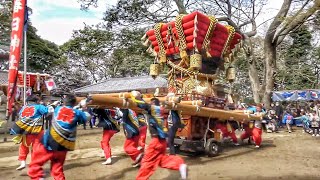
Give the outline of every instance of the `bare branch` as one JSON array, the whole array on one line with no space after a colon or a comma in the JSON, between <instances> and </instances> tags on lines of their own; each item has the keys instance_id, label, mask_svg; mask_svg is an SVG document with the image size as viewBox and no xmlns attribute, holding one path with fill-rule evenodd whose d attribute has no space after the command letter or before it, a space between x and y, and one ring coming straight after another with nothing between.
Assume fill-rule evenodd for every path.
<instances>
[{"instance_id":1,"label":"bare branch","mask_svg":"<svg viewBox=\"0 0 320 180\"><path fill-rule=\"evenodd\" d=\"M302 24L318 10L320 9L320 0L316 0L313 6L307 10L307 11L303 13L300 10L300 14L297 14L294 19L294 21L291 21L291 23L287 25L287 28L283 30L281 35L281 37L279 33L277 39L277 45L281 43L284 39L288 33L295 29L295 28L301 24Z\"/></svg>"},{"instance_id":2,"label":"bare branch","mask_svg":"<svg viewBox=\"0 0 320 180\"><path fill-rule=\"evenodd\" d=\"M269 27L267 31L266 39L268 39L268 41L274 41L274 35L278 27L283 21L283 20L286 16L290 8L292 1L293 0L284 0L284 1L281 8L278 13Z\"/></svg>"},{"instance_id":3,"label":"bare branch","mask_svg":"<svg viewBox=\"0 0 320 180\"><path fill-rule=\"evenodd\" d=\"M295 18L301 14L304 9L309 3L312 0L307 0L295 14L296 15L291 16L293 17L287 18L286 17L286 21L283 22L285 22L281 29L276 32L275 37L279 37L280 33L281 35L282 33L288 26L288 25L294 21L296 21L296 19Z\"/></svg>"},{"instance_id":4,"label":"bare branch","mask_svg":"<svg viewBox=\"0 0 320 180\"><path fill-rule=\"evenodd\" d=\"M179 12L179 14L187 14L187 12L186 8L183 3L183 0L174 0L174 1L176 4L178 8Z\"/></svg>"}]
</instances>

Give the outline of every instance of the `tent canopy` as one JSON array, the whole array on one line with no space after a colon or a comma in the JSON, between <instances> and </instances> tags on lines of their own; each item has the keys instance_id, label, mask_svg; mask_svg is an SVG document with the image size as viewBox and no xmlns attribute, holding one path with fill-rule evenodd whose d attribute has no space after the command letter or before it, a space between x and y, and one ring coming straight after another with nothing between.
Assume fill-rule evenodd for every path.
<instances>
[{"instance_id":1,"label":"tent canopy","mask_svg":"<svg viewBox=\"0 0 320 180\"><path fill-rule=\"evenodd\" d=\"M274 91L272 95L272 100L275 101L309 101L314 100L312 101L319 100L320 100L320 90L318 89L312 89L308 90L300 90L282 91Z\"/></svg>"}]
</instances>

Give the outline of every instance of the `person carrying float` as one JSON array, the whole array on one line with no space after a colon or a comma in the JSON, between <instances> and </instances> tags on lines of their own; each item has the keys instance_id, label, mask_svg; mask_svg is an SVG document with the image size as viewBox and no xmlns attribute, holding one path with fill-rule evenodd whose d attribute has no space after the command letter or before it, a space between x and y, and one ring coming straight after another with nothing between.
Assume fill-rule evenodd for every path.
<instances>
[{"instance_id":1,"label":"person carrying float","mask_svg":"<svg viewBox=\"0 0 320 180\"><path fill-rule=\"evenodd\" d=\"M115 110L109 109L104 109L96 108L98 109L93 109L93 113L96 114L96 115L99 120L99 122L97 126L103 128L103 136L100 144L102 149L104 153L104 158L105 156L106 161L101 164L105 165L109 165L112 164L111 153L111 148L109 143L114 134L118 133L120 130L120 126L119 122L115 119Z\"/></svg>"},{"instance_id":2,"label":"person carrying float","mask_svg":"<svg viewBox=\"0 0 320 180\"><path fill-rule=\"evenodd\" d=\"M169 131L168 134L168 145L170 149L170 155L174 155L176 154L176 150L174 144L174 139L178 130L178 129L182 129L184 126L184 125L181 121L182 117L180 112L176 110L171 110L169 111L168 122Z\"/></svg>"},{"instance_id":3,"label":"person carrying float","mask_svg":"<svg viewBox=\"0 0 320 180\"><path fill-rule=\"evenodd\" d=\"M40 104L40 98L33 94L26 99L27 103L19 112L19 120L15 122L13 126L10 130L10 135L18 135L12 140L18 144L20 143L18 160L20 161L20 166L15 170L23 170L26 166L26 159L29 152L29 148L32 146L36 146L40 141L40 138L43 133L43 116L49 113L48 107Z\"/></svg>"},{"instance_id":4,"label":"person carrying float","mask_svg":"<svg viewBox=\"0 0 320 180\"><path fill-rule=\"evenodd\" d=\"M122 119L122 123L124 131L126 138L124 145L124 149L126 153L127 154L128 154L133 161L132 166L135 167L139 166L143 155L142 151L138 149L140 136L139 133L139 122L138 118L136 114L133 110L129 109L118 109L117 112L118 116L123 118Z\"/></svg>"},{"instance_id":5,"label":"person carrying float","mask_svg":"<svg viewBox=\"0 0 320 180\"><path fill-rule=\"evenodd\" d=\"M235 130L230 123L230 122L226 121L228 122L222 122L218 121L216 125L216 129L220 129L220 130L222 133L223 138L227 138L229 137L231 138L233 143L235 146L239 146L238 140L235 133Z\"/></svg>"},{"instance_id":6,"label":"person carrying float","mask_svg":"<svg viewBox=\"0 0 320 180\"><path fill-rule=\"evenodd\" d=\"M250 137L252 137L254 142L256 146L254 147L258 148L260 147L262 140L262 126L261 121L257 120L258 121L250 121L248 124L244 124L244 128L245 130L241 136L240 138L242 141L249 138L249 143L250 141ZM259 115L263 116L264 114L263 110L261 105L256 106L254 110L252 106L250 110L254 112L255 115Z\"/></svg>"},{"instance_id":7,"label":"person carrying float","mask_svg":"<svg viewBox=\"0 0 320 180\"><path fill-rule=\"evenodd\" d=\"M55 108L52 122L52 126L45 132L41 139L41 143L33 144L33 150L30 164L28 174L31 179L43 179L45 175L42 167L47 161L51 160L51 176L55 179L65 179L63 167L66 157L68 151L73 151L75 148L76 137L77 123L85 123L90 117L89 113L86 113L81 110L74 108L76 101L76 97L71 94L67 94L64 99L63 106L58 106ZM83 109L85 109L86 101L82 99L81 104Z\"/></svg>"},{"instance_id":8,"label":"person carrying float","mask_svg":"<svg viewBox=\"0 0 320 180\"><path fill-rule=\"evenodd\" d=\"M167 155L166 152L167 144L166 140L167 134L167 129L164 124L164 120L161 112L160 101L156 98L152 98L150 105L146 103L143 100L140 93L137 91L132 91L132 100L136 103L138 107L147 111L149 116L148 120L149 128L150 133L152 138L147 149L146 149L144 157L142 159L140 168L137 176L136 177L137 180L143 180L148 179L154 172L158 166L169 169L175 170L179 170L181 175L181 179L186 179L187 173L187 166L182 158L178 156L172 155Z\"/></svg>"},{"instance_id":9,"label":"person carrying float","mask_svg":"<svg viewBox=\"0 0 320 180\"><path fill-rule=\"evenodd\" d=\"M139 124L139 143L138 150L140 150L144 151L146 143L147 126L146 119L145 115L141 113L140 112L137 116Z\"/></svg>"}]
</instances>

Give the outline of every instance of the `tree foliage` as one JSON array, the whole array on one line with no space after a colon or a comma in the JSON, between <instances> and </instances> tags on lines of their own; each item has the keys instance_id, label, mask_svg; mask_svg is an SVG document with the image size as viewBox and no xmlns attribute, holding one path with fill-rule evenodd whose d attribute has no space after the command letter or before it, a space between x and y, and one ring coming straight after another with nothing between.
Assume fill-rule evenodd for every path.
<instances>
[{"instance_id":1,"label":"tree foliage","mask_svg":"<svg viewBox=\"0 0 320 180\"><path fill-rule=\"evenodd\" d=\"M144 29L136 29L132 30L128 29L123 29L120 31L105 30L98 26L85 26L85 28L80 30L74 31L72 39L61 46L63 53L67 60L67 65L70 67L66 73L72 72L75 73L80 71L86 74L87 80L92 83L98 82L110 78L142 75L148 73L149 64L153 61L146 53L140 39L144 32Z\"/></svg>"}]
</instances>

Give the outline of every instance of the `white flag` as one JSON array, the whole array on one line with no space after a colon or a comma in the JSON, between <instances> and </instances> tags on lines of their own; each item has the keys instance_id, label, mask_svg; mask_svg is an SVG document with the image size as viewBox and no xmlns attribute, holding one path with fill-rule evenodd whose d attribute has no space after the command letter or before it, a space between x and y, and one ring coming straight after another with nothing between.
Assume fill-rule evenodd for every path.
<instances>
[{"instance_id":1,"label":"white flag","mask_svg":"<svg viewBox=\"0 0 320 180\"><path fill-rule=\"evenodd\" d=\"M46 81L45 82L46 86L49 91L51 91L51 90L56 88L56 85L53 79L52 78Z\"/></svg>"}]
</instances>

